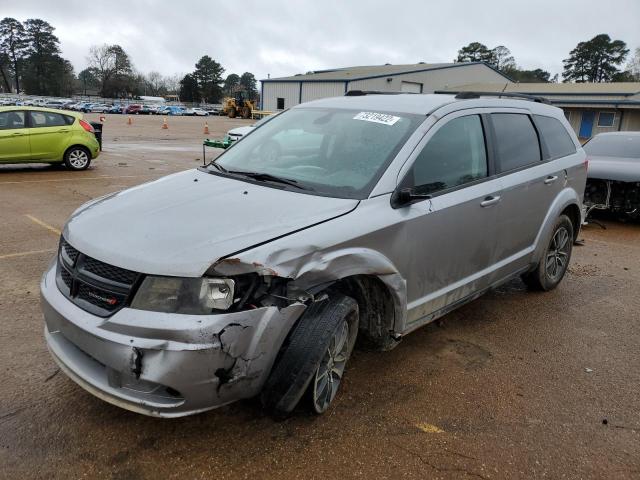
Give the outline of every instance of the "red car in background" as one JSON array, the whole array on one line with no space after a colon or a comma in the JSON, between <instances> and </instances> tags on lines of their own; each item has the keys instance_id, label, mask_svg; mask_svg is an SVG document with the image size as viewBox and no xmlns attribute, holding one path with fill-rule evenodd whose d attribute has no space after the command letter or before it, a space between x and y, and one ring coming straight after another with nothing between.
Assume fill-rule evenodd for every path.
<instances>
[{"instance_id":1,"label":"red car in background","mask_svg":"<svg viewBox=\"0 0 640 480\"><path fill-rule=\"evenodd\" d=\"M143 106L140 104L130 104L125 108L124 113L125 114L138 114L142 108Z\"/></svg>"}]
</instances>

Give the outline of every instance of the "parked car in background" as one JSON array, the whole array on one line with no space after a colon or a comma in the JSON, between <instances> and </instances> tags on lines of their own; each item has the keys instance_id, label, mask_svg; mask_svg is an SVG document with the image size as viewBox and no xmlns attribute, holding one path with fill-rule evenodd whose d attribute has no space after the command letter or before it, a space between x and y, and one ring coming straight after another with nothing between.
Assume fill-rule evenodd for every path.
<instances>
[{"instance_id":1,"label":"parked car in background","mask_svg":"<svg viewBox=\"0 0 640 480\"><path fill-rule=\"evenodd\" d=\"M208 112L201 108L195 107L193 108L189 108L185 110L183 114L186 116L209 116L209 112Z\"/></svg>"},{"instance_id":2,"label":"parked car in background","mask_svg":"<svg viewBox=\"0 0 640 480\"><path fill-rule=\"evenodd\" d=\"M256 128L265 123L269 121L273 118L279 114L277 112L276 114L265 116L261 119L252 125L237 127L228 131L227 136L233 140L238 140Z\"/></svg>"},{"instance_id":3,"label":"parked car in background","mask_svg":"<svg viewBox=\"0 0 640 480\"><path fill-rule=\"evenodd\" d=\"M108 108L106 113L117 114L122 114L125 107L122 105L117 104L113 104Z\"/></svg>"},{"instance_id":4,"label":"parked car in background","mask_svg":"<svg viewBox=\"0 0 640 480\"><path fill-rule=\"evenodd\" d=\"M36 107L17 107L0 107L0 163L63 163L71 170L85 170L90 164L99 154L99 145L92 126L82 119L82 115L77 113Z\"/></svg>"},{"instance_id":5,"label":"parked car in background","mask_svg":"<svg viewBox=\"0 0 640 480\"><path fill-rule=\"evenodd\" d=\"M123 113L128 114L139 114L140 110L142 109L142 105L140 104L130 104L125 107L125 108Z\"/></svg>"},{"instance_id":6,"label":"parked car in background","mask_svg":"<svg viewBox=\"0 0 640 480\"><path fill-rule=\"evenodd\" d=\"M183 107L175 106L168 106L163 109L163 115L179 116L183 115L185 110Z\"/></svg>"},{"instance_id":7,"label":"parked car in background","mask_svg":"<svg viewBox=\"0 0 640 480\"><path fill-rule=\"evenodd\" d=\"M154 110L154 107L149 105L142 105L142 107L135 113L142 115L149 115L153 114Z\"/></svg>"},{"instance_id":8,"label":"parked car in background","mask_svg":"<svg viewBox=\"0 0 640 480\"><path fill-rule=\"evenodd\" d=\"M59 100L50 100L52 101L48 101L43 105L47 108L59 109L63 108L63 107L66 102L67 101Z\"/></svg>"},{"instance_id":9,"label":"parked car in background","mask_svg":"<svg viewBox=\"0 0 640 480\"><path fill-rule=\"evenodd\" d=\"M530 288L548 291L558 286L566 272L581 223L581 204L586 176L585 153L560 109L539 102L470 96L461 97L450 95L364 95L324 99L294 106L253 131L206 166L173 175L90 201L74 213L64 228L55 262L50 264L40 283L46 342L55 361L70 378L99 398L135 412L167 418L192 414L259 394L267 411L288 415L301 401L315 413L324 413L335 399L357 336L382 349L394 348L403 336L519 275ZM216 207L214 215L202 214L203 199Z\"/></svg>"},{"instance_id":10,"label":"parked car in background","mask_svg":"<svg viewBox=\"0 0 640 480\"><path fill-rule=\"evenodd\" d=\"M584 202L587 209L587 216L594 209L607 210L631 219L640 219L640 132L612 132L598 134L586 143L583 147L588 157L589 167Z\"/></svg>"},{"instance_id":11,"label":"parked car in background","mask_svg":"<svg viewBox=\"0 0 640 480\"><path fill-rule=\"evenodd\" d=\"M88 113L107 113L107 112L109 108L107 105L99 103L95 103L87 105L82 109L83 112Z\"/></svg>"}]
</instances>

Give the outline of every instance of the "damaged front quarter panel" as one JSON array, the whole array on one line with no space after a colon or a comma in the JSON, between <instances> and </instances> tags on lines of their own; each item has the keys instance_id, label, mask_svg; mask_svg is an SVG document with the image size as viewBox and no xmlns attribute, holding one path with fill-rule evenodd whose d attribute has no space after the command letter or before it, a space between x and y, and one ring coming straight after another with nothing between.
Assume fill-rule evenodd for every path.
<instances>
[{"instance_id":1,"label":"damaged front quarter panel","mask_svg":"<svg viewBox=\"0 0 640 480\"><path fill-rule=\"evenodd\" d=\"M241 397L253 396L259 392L270 371L277 354L288 333L297 319L301 316L306 307L303 303L295 302L284 308L273 306L259 308L243 312L242 319L230 323L225 326L214 336L226 358L225 365L216 369L215 375L218 380L217 391L220 398L225 402L225 397L236 394L238 388L242 388Z\"/></svg>"}]
</instances>

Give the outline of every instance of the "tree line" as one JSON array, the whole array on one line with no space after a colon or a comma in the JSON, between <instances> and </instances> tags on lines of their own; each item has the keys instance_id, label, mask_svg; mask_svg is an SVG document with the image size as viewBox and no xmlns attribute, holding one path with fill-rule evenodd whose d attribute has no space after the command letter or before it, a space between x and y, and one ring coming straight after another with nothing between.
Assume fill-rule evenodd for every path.
<instances>
[{"instance_id":1,"label":"tree line","mask_svg":"<svg viewBox=\"0 0 640 480\"><path fill-rule=\"evenodd\" d=\"M28 19L23 22L7 17L0 21L0 91L49 96L69 96L75 93L97 93L106 98L130 98L142 95L159 96L177 94L182 101L219 103L224 96L233 96L241 90L246 98L255 99L258 95L256 77L248 71L241 74L232 73L224 77L225 70L221 64L206 54L196 63L194 71L185 75L164 76L155 71L144 74L136 71L129 55L120 45L95 45L90 47L87 59L88 66L76 76L72 64L61 56L60 43L51 24L41 19ZM629 58L630 50L623 40L612 40L608 34L599 34L589 40L578 43L563 62L562 82L575 82L640 81L640 47ZM518 82L558 82L558 76L539 68L530 70L520 68L508 48L502 45L490 48L479 42L473 42L459 49L455 62L484 61Z\"/></svg>"},{"instance_id":2,"label":"tree line","mask_svg":"<svg viewBox=\"0 0 640 480\"><path fill-rule=\"evenodd\" d=\"M185 75L180 81L180 87L179 91L181 100L189 102L198 102L203 101L211 103L218 103L223 96L234 96L238 91L242 91L245 97L249 99L255 99L257 96L257 82L254 74L247 72L240 75L234 73L230 74L223 80L223 75L225 71L222 65L207 55L204 55L195 65L195 70L191 73Z\"/></svg>"},{"instance_id":3,"label":"tree line","mask_svg":"<svg viewBox=\"0 0 640 480\"><path fill-rule=\"evenodd\" d=\"M600 83L609 82L640 81L640 48L636 48L635 52L624 67L622 67L630 52L625 42L621 40L612 40L608 34L600 34L587 41L580 42L563 61L562 81L579 83L588 82ZM458 51L458 55L454 62L467 62L480 61L485 62L518 82L558 82L558 74L552 77L549 72L539 68L531 70L522 69L517 66L515 59L508 48L502 45L490 48L479 42L472 42Z\"/></svg>"},{"instance_id":4,"label":"tree line","mask_svg":"<svg viewBox=\"0 0 640 480\"><path fill-rule=\"evenodd\" d=\"M157 96L178 95L182 101L219 103L224 95L233 95L241 89L247 98L255 98L257 94L255 75L247 71L241 75L231 74L223 79L224 68L209 56L205 55L196 63L194 72L186 75L165 76L156 71L143 74L135 70L131 57L120 45L95 45L90 47L87 59L88 66L76 76L72 64L61 56L60 41L54 33L55 28L46 21L39 19L31 19L21 22L13 18L7 17L0 21L0 92L18 92L30 95L57 96L70 96L75 93L98 94L106 98L132 98L142 95Z\"/></svg>"}]
</instances>

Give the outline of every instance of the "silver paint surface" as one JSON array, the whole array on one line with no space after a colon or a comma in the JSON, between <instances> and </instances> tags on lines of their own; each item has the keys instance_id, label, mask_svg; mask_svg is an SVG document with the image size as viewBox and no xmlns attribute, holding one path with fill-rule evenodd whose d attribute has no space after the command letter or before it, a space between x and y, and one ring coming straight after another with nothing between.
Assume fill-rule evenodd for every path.
<instances>
[{"instance_id":1,"label":"silver paint surface","mask_svg":"<svg viewBox=\"0 0 640 480\"><path fill-rule=\"evenodd\" d=\"M534 265L547 243L555 219L568 206L580 208L586 177L583 151L560 109L532 102L486 98L460 101L446 95L378 95L318 100L295 108L327 107L425 114L425 121L406 142L365 201L321 197L262 186L190 170L93 201L76 211L64 228L64 236L76 249L103 262L143 273L182 276L257 274L290 279L290 286L303 290L355 275L376 276L386 287L394 306L391 333L400 337ZM227 314L188 316L124 309L107 319L99 319L74 306L56 290L52 269L46 274L41 287L50 349L68 374L81 385L106 400L143 413L164 416L185 415L258 394L284 338L306 307L301 302L282 309L270 307ZM445 121L460 115L506 111L549 115L558 119L571 134L577 153L509 174L502 175L401 208L391 208L391 195L421 148ZM147 404L140 394L125 396L100 380L99 368L75 352L81 349L131 382L131 363L140 360L135 352L142 352L140 380L169 386L184 395L184 404L162 407ZM489 195L500 195L501 201L488 209L479 205ZM550 175L558 178L551 184L543 183ZM220 368L229 375L221 384Z\"/></svg>"}]
</instances>

